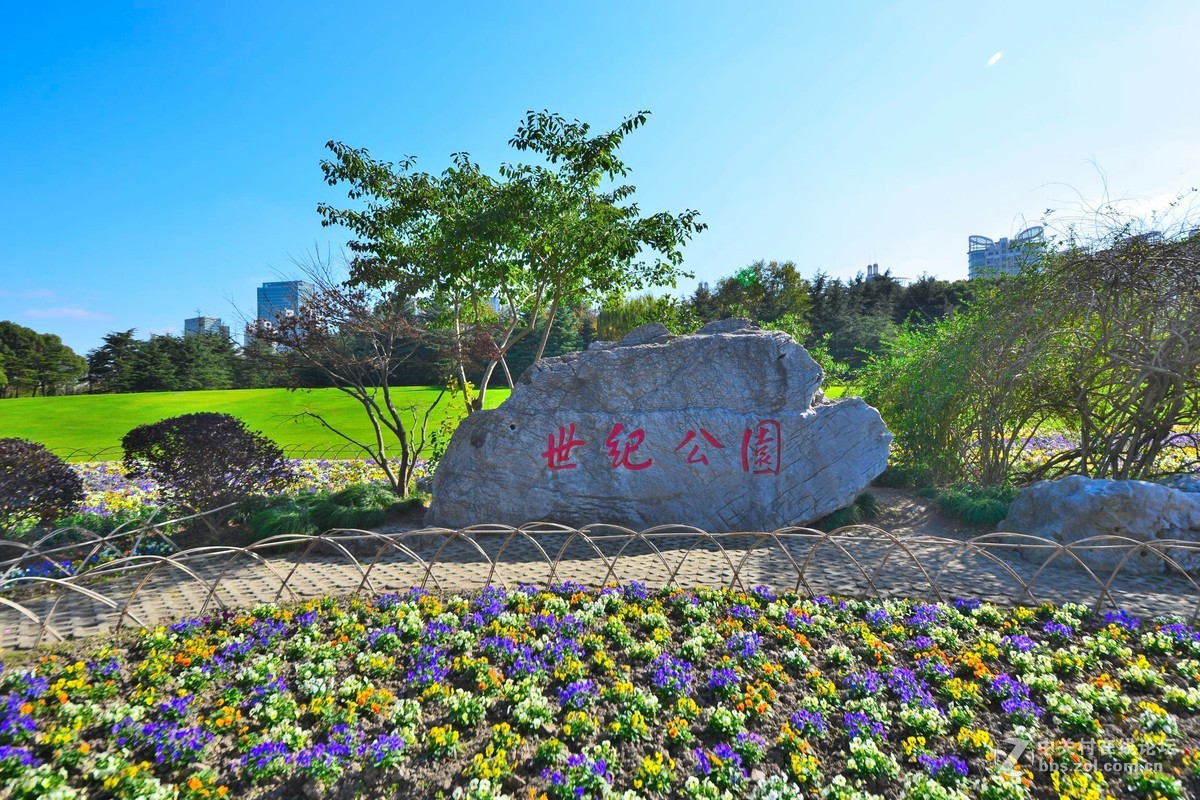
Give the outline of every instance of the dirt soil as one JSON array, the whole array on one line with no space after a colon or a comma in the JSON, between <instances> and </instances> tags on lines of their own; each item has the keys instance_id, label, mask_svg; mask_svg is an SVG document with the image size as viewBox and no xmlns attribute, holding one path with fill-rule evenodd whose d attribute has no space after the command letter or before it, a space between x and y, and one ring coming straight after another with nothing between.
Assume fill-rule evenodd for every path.
<instances>
[{"instance_id":1,"label":"dirt soil","mask_svg":"<svg viewBox=\"0 0 1200 800\"><path fill-rule=\"evenodd\" d=\"M878 516L866 523L900 536L927 535L964 539L989 533L988 529L972 526L942 514L933 498L921 496L913 490L875 487L867 489L875 497L879 508Z\"/></svg>"}]
</instances>

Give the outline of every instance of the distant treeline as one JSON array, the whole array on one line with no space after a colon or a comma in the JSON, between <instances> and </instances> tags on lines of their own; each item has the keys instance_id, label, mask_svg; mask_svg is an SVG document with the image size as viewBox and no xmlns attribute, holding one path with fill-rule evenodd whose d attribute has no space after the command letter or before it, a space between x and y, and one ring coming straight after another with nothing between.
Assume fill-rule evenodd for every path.
<instances>
[{"instance_id":1,"label":"distant treeline","mask_svg":"<svg viewBox=\"0 0 1200 800\"><path fill-rule=\"evenodd\" d=\"M820 272L810 279L803 278L793 262L757 262L717 282L715 287L703 283L688 297L642 295L616 299L597 310L582 306L558 309L544 352L549 357L586 348L592 341L617 339L639 324L660 321L675 333L690 333L710 321L745 316L767 328L784 330L823 357L822 363L853 373L905 322L918 327L939 320L974 297L980 282L948 281L926 276L905 285L887 273L841 281ZM199 390L329 385L328 378L318 369L299 369L261 343L242 347L220 334L136 338L134 329L107 333L102 344L81 358L52 334L45 334L0 320L0 397L47 395L84 391L96 393ZM445 383L453 362L433 337L416 345L418 351L395 369L390 379L394 385L432 385ZM515 380L532 363L541 326L506 355L509 372ZM495 386L505 381L499 370L491 379Z\"/></svg>"},{"instance_id":2,"label":"distant treeline","mask_svg":"<svg viewBox=\"0 0 1200 800\"><path fill-rule=\"evenodd\" d=\"M758 261L719 281L714 288L702 283L689 298L643 296L607 305L600 313L597 323L601 338L614 338L637 324L659 320L676 332L688 332L707 322L736 317L750 318L764 327L786 331L811 350L819 350L852 371L857 369L905 322L919 327L936 321L975 298L980 281L947 281L925 275L905 286L887 271L876 276L840 280L819 271L812 279L802 278L794 262Z\"/></svg>"},{"instance_id":3,"label":"distant treeline","mask_svg":"<svg viewBox=\"0 0 1200 800\"><path fill-rule=\"evenodd\" d=\"M0 321L0 397L9 397L58 394L72 389L86 371L86 362L69 347L65 345L57 335L38 332L10 321Z\"/></svg>"}]
</instances>

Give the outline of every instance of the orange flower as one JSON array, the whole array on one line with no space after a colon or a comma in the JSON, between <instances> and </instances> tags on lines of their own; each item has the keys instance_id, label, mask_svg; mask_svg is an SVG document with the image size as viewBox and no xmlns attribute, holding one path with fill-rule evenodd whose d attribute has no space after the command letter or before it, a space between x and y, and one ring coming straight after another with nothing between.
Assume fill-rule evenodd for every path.
<instances>
[{"instance_id":1,"label":"orange flower","mask_svg":"<svg viewBox=\"0 0 1200 800\"><path fill-rule=\"evenodd\" d=\"M20 706L19 710L22 715L28 715L32 714L34 707L32 703L26 702Z\"/></svg>"},{"instance_id":2,"label":"orange flower","mask_svg":"<svg viewBox=\"0 0 1200 800\"><path fill-rule=\"evenodd\" d=\"M82 742L79 746L79 751L84 754L90 752L90 745L86 742Z\"/></svg>"},{"instance_id":3,"label":"orange flower","mask_svg":"<svg viewBox=\"0 0 1200 800\"><path fill-rule=\"evenodd\" d=\"M188 787L193 790L199 790L203 785L203 783L198 776L192 776L187 783Z\"/></svg>"}]
</instances>

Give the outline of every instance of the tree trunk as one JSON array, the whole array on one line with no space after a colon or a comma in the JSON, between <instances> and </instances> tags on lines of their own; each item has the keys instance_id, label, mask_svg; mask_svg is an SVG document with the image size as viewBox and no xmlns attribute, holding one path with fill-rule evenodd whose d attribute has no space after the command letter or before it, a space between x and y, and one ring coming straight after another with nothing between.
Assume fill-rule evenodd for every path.
<instances>
[{"instance_id":1,"label":"tree trunk","mask_svg":"<svg viewBox=\"0 0 1200 800\"><path fill-rule=\"evenodd\" d=\"M534 358L535 364L542 359L551 329L556 315L559 302L557 294L551 304L548 315L547 324L540 338L539 343Z\"/></svg>"}]
</instances>

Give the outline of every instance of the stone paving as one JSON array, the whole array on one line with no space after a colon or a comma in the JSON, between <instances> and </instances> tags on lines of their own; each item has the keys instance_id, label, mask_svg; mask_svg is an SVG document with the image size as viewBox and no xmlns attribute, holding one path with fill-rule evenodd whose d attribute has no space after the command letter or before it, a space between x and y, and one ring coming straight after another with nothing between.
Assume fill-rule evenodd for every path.
<instances>
[{"instance_id":1,"label":"stone paving","mask_svg":"<svg viewBox=\"0 0 1200 800\"><path fill-rule=\"evenodd\" d=\"M1100 590L1108 574L1096 578L1060 557L1041 569L1048 552L1027 560L1001 543L974 550L961 542L923 537L898 540L867 534L832 538L746 534L579 535L565 532L444 534L418 531L395 534L343 534L297 546L238 551L186 553L128 568L115 562L76 580L76 587L19 600L28 617L12 606L0 605L0 650L22 649L61 638L101 635L122 627L149 626L227 608L246 608L262 602L285 602L324 595L402 591L414 585L434 590L472 590L487 585L545 584L571 581L593 586L609 582L643 581L648 585L767 587L813 594L930 598L978 597L1004 604L1072 601L1105 608L1124 607L1144 615L1176 614L1190 619L1200 608L1200 591L1186 576L1139 572L1118 575L1107 597Z\"/></svg>"}]
</instances>

